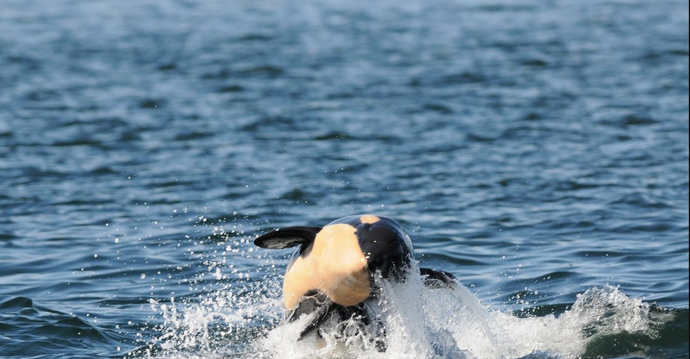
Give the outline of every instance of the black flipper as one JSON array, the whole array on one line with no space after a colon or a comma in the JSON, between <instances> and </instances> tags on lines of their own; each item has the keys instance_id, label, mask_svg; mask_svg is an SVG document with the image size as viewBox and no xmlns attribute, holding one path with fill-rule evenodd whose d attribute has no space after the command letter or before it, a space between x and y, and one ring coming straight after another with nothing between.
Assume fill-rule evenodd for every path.
<instances>
[{"instance_id":1,"label":"black flipper","mask_svg":"<svg viewBox=\"0 0 690 359\"><path fill-rule=\"evenodd\" d=\"M435 289L448 289L456 287L456 279L454 275L448 272L440 270L427 268L420 268L421 275L423 276L424 283L428 288Z\"/></svg>"},{"instance_id":2,"label":"black flipper","mask_svg":"<svg viewBox=\"0 0 690 359\"><path fill-rule=\"evenodd\" d=\"M313 312L314 315L311 321L302 331L298 340L302 340L319 329L329 318L335 307L334 303L327 299L322 302L318 300L322 298L319 296L313 298L309 298L300 303L299 307L292 313L288 319L288 321L293 321L297 319L307 312ZM304 306L312 308L310 310L305 310ZM302 315L298 314L301 312Z\"/></svg>"},{"instance_id":3,"label":"black flipper","mask_svg":"<svg viewBox=\"0 0 690 359\"><path fill-rule=\"evenodd\" d=\"M270 249L281 249L293 247L300 245L312 243L317 235L322 229L321 227L290 227L275 230L259 237L254 240L254 244L260 247Z\"/></svg>"}]
</instances>

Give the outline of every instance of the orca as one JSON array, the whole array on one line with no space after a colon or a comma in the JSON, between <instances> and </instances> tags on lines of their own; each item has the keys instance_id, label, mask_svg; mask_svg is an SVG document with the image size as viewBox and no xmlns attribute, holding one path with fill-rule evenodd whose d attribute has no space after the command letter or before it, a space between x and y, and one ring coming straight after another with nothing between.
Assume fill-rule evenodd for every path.
<instances>
[{"instance_id":1,"label":"orca","mask_svg":"<svg viewBox=\"0 0 690 359\"><path fill-rule=\"evenodd\" d=\"M299 336L299 341L311 335L321 336L320 328L328 322L355 319L360 321L362 325L374 325L376 334L373 340L378 350L385 351L385 330L373 315L367 311L367 301L378 300L381 293L375 281L378 275L383 279L399 283L407 280L415 266L411 265L414 259L412 241L400 224L392 219L368 214L341 218L323 227L292 227L278 229L257 237L254 242L258 247L272 249L298 248L286 270L283 282L282 304L287 322L293 322L307 315L314 315ZM455 284L455 277L448 272L427 268L420 268L425 285L431 288L452 288Z\"/></svg>"}]
</instances>

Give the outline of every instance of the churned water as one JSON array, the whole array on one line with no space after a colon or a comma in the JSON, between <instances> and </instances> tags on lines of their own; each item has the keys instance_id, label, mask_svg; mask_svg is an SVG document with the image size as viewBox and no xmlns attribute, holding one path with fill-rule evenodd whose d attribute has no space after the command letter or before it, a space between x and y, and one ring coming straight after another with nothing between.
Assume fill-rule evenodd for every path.
<instances>
[{"instance_id":1,"label":"churned water","mask_svg":"<svg viewBox=\"0 0 690 359\"><path fill-rule=\"evenodd\" d=\"M688 2L684 0L466 0L359 0L97 1L75 0L0 0L0 358L435 358L470 359L688 358L688 47ZM280 286L290 252L255 249L250 241L258 234L285 225L324 225L341 216L374 213L398 219L412 236L420 265L443 269L457 276L461 284L454 290L426 290L416 276L402 286L383 282L386 301L370 304L386 324L389 351L380 354L369 346L364 329L353 323L340 323L352 335L347 346L325 332L326 347L295 340L303 323L281 325Z\"/></svg>"}]
</instances>

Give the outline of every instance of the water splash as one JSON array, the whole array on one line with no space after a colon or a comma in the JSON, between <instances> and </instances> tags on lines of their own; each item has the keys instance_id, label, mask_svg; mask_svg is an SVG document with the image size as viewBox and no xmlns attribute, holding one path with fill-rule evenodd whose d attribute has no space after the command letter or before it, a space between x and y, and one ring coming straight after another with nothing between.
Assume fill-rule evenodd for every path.
<instances>
[{"instance_id":1,"label":"water splash","mask_svg":"<svg viewBox=\"0 0 690 359\"><path fill-rule=\"evenodd\" d=\"M354 320L331 324L330 329L324 330L323 337L296 341L309 318L304 318L294 323L280 324L282 315L274 290L266 297L265 284L245 283L245 287L220 290L198 302L181 305L172 300L164 305L155 302L151 305L164 319L160 335L141 357L151 358L217 358L248 357L265 359L352 358L379 359L400 358L421 359L565 359L588 358L588 346L607 336L625 333L654 338L657 334L652 316L650 305L626 296L616 287L592 288L579 295L570 309L561 314L522 318L511 313L488 308L469 290L460 283L453 289L428 289L423 284L421 276L412 276L408 282L400 285L378 280L383 292L382 300L368 304L368 309L385 325L387 350L381 354L376 349L374 329L364 327ZM280 279L276 278L270 286L276 286Z\"/></svg>"}]
</instances>

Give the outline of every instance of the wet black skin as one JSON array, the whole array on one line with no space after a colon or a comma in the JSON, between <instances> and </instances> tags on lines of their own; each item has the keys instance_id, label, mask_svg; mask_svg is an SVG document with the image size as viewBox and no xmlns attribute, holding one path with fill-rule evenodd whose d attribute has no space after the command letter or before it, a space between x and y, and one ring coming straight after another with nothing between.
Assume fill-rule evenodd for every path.
<instances>
[{"instance_id":1,"label":"wet black skin","mask_svg":"<svg viewBox=\"0 0 690 359\"><path fill-rule=\"evenodd\" d=\"M372 294L366 301L375 300L379 292L373 279L378 272L384 279L400 282L406 280L409 275L410 263L413 258L413 250L410 238L397 221L382 217L375 223L362 223L360 215L340 219L330 224L347 224L356 228L356 233L361 250L367 259L372 287ZM373 339L379 351L385 351L385 331L380 322L368 315L364 303L346 307L331 302L326 295L317 291L312 291L305 294L303 299L295 309L288 312L285 319L289 322L296 320L304 315L315 314L313 319L301 333L300 340L315 332L326 322L335 317L339 322L355 317L365 326L376 325L377 338ZM307 249L323 227L291 227L277 230L258 237L254 242L259 248L280 249L301 246L295 255L293 261ZM453 274L434 269L422 268L421 273L427 286L431 288L447 288L455 285Z\"/></svg>"}]
</instances>

